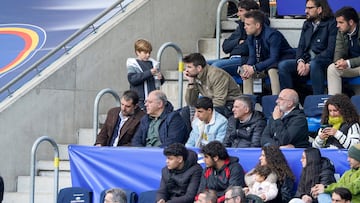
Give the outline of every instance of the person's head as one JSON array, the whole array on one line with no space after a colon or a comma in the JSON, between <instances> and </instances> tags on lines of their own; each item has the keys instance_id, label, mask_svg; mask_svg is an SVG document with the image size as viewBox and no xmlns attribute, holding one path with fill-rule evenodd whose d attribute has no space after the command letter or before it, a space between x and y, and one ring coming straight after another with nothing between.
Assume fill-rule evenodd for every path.
<instances>
[{"instance_id":1,"label":"person's head","mask_svg":"<svg viewBox=\"0 0 360 203\"><path fill-rule=\"evenodd\" d=\"M210 142L206 145L201 148L201 153L203 153L204 157L204 162L205 160L206 167L215 167L216 169L217 164L229 158L229 155L226 148L225 147L220 141L215 140Z\"/></svg>"},{"instance_id":2,"label":"person's head","mask_svg":"<svg viewBox=\"0 0 360 203\"><path fill-rule=\"evenodd\" d=\"M356 10L352 7L344 6L346 7L343 7L337 11L336 11L335 15L337 23L337 27L340 32L347 33L351 33L359 23L359 17Z\"/></svg>"},{"instance_id":3,"label":"person's head","mask_svg":"<svg viewBox=\"0 0 360 203\"><path fill-rule=\"evenodd\" d=\"M217 196L216 191L208 189L205 190L199 193L198 197L198 201L197 199L196 203L217 203Z\"/></svg>"},{"instance_id":4,"label":"person's head","mask_svg":"<svg viewBox=\"0 0 360 203\"><path fill-rule=\"evenodd\" d=\"M121 111L124 116L129 116L133 114L138 102L139 102L139 98L138 94L134 91L130 90L128 90L124 92L121 98Z\"/></svg>"},{"instance_id":5,"label":"person's head","mask_svg":"<svg viewBox=\"0 0 360 203\"><path fill-rule=\"evenodd\" d=\"M248 35L252 35L257 36L261 33L265 20L266 16L265 15L262 11L258 10L253 10L244 14L244 28L247 34Z\"/></svg>"},{"instance_id":6,"label":"person's head","mask_svg":"<svg viewBox=\"0 0 360 203\"><path fill-rule=\"evenodd\" d=\"M349 189L342 187L337 187L339 188L335 188L332 193L332 203L351 203L352 197L352 195Z\"/></svg>"},{"instance_id":7,"label":"person's head","mask_svg":"<svg viewBox=\"0 0 360 203\"><path fill-rule=\"evenodd\" d=\"M350 168L354 169L358 169L360 166L360 144L356 144L352 146L351 146L348 151L348 161L350 165Z\"/></svg>"},{"instance_id":8,"label":"person's head","mask_svg":"<svg viewBox=\"0 0 360 203\"><path fill-rule=\"evenodd\" d=\"M234 117L235 118L240 120L241 121L245 120L249 115L253 113L254 109L251 98L250 97L245 95L241 95L241 96L235 98L232 110Z\"/></svg>"},{"instance_id":9,"label":"person's head","mask_svg":"<svg viewBox=\"0 0 360 203\"><path fill-rule=\"evenodd\" d=\"M147 61L149 58L152 51L152 47L151 43L144 39L140 39L136 41L134 46L137 57L141 60Z\"/></svg>"},{"instance_id":10,"label":"person's head","mask_svg":"<svg viewBox=\"0 0 360 203\"><path fill-rule=\"evenodd\" d=\"M347 95L343 94L338 94L331 96L325 103L325 105L322 113L321 122L322 124L329 123L329 119L334 121L337 120L341 119L343 122L348 123L352 123L357 122L359 121L359 117L357 113L356 108L352 103L350 99Z\"/></svg>"},{"instance_id":11,"label":"person's head","mask_svg":"<svg viewBox=\"0 0 360 203\"><path fill-rule=\"evenodd\" d=\"M255 180L258 182L262 182L270 175L272 171L271 171L270 167L269 167L265 165L258 165L254 170L255 176Z\"/></svg>"},{"instance_id":12,"label":"person's head","mask_svg":"<svg viewBox=\"0 0 360 203\"><path fill-rule=\"evenodd\" d=\"M311 147L308 148L303 151L301 159L302 167L305 168L309 168L320 165L321 161L321 154L319 150L319 149ZM318 172L320 171L316 171ZM319 173L315 173L317 174Z\"/></svg>"},{"instance_id":13,"label":"person's head","mask_svg":"<svg viewBox=\"0 0 360 203\"><path fill-rule=\"evenodd\" d=\"M265 165L269 167L277 176L279 181L282 182L284 181L286 176L289 177L294 180L296 178L295 177L290 168L284 155L281 151L278 146L263 146L259 160L259 164L257 165Z\"/></svg>"},{"instance_id":14,"label":"person's head","mask_svg":"<svg viewBox=\"0 0 360 203\"><path fill-rule=\"evenodd\" d=\"M169 170L178 169L178 170L183 168L183 167L188 155L188 151L184 145L180 143L175 143L170 145L164 149L163 153L166 157L166 163L167 167Z\"/></svg>"},{"instance_id":15,"label":"person's head","mask_svg":"<svg viewBox=\"0 0 360 203\"><path fill-rule=\"evenodd\" d=\"M117 188L114 188L107 190L105 193L104 203L126 203L127 201L126 193L121 189Z\"/></svg>"},{"instance_id":16,"label":"person's head","mask_svg":"<svg viewBox=\"0 0 360 203\"><path fill-rule=\"evenodd\" d=\"M241 0L240 2L239 0L238 6L238 10L237 14L240 20L243 21L244 21L244 14L248 12L249 11L253 10L257 10L259 9L259 5L255 2L257 1L251 0Z\"/></svg>"},{"instance_id":17,"label":"person's head","mask_svg":"<svg viewBox=\"0 0 360 203\"><path fill-rule=\"evenodd\" d=\"M225 199L224 203L244 203L245 201L245 195L242 187L240 186L230 186L226 189L225 194Z\"/></svg>"},{"instance_id":18,"label":"person's head","mask_svg":"<svg viewBox=\"0 0 360 203\"><path fill-rule=\"evenodd\" d=\"M283 89L279 94L277 99L276 102L276 103L279 107L281 112L286 112L297 106L299 103L299 97L296 91L292 89Z\"/></svg>"},{"instance_id":19,"label":"person's head","mask_svg":"<svg viewBox=\"0 0 360 203\"><path fill-rule=\"evenodd\" d=\"M157 118L158 117L159 117L164 110L165 107L168 101L167 100L165 93L159 90L155 90L151 92L150 92L145 102L146 111L149 116Z\"/></svg>"},{"instance_id":20,"label":"person's head","mask_svg":"<svg viewBox=\"0 0 360 203\"><path fill-rule=\"evenodd\" d=\"M306 0L306 5L305 9L306 19L310 21L317 22L315 21L325 20L333 16L332 10L331 9L329 5L327 0Z\"/></svg>"},{"instance_id":21,"label":"person's head","mask_svg":"<svg viewBox=\"0 0 360 203\"><path fill-rule=\"evenodd\" d=\"M186 56L182 59L185 65L185 72L191 77L196 77L206 66L206 61L203 55L199 53L193 53Z\"/></svg>"},{"instance_id":22,"label":"person's head","mask_svg":"<svg viewBox=\"0 0 360 203\"><path fill-rule=\"evenodd\" d=\"M302 154L301 160L302 166L302 170L300 180L298 186L300 188L305 191L307 190L320 181L319 178L321 170L321 154L319 150L320 149L310 147L310 148L305 149L303 153Z\"/></svg>"},{"instance_id":23,"label":"person's head","mask_svg":"<svg viewBox=\"0 0 360 203\"><path fill-rule=\"evenodd\" d=\"M195 105L195 116L199 118L199 120L200 120L206 123L209 123L212 117L213 111L213 103L211 99L207 97L202 97L198 99Z\"/></svg>"}]
</instances>

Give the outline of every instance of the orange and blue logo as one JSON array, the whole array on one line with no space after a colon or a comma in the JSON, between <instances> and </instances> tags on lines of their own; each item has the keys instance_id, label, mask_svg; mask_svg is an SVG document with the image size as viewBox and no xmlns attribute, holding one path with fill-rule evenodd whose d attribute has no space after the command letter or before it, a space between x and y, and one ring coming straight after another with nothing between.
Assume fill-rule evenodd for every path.
<instances>
[{"instance_id":1,"label":"orange and blue logo","mask_svg":"<svg viewBox=\"0 0 360 203\"><path fill-rule=\"evenodd\" d=\"M46 39L46 34L45 30L37 26L32 25L28 24L0 24L0 56L0 75L4 73L9 72L16 69L20 67L28 61L44 46Z\"/></svg>"}]
</instances>

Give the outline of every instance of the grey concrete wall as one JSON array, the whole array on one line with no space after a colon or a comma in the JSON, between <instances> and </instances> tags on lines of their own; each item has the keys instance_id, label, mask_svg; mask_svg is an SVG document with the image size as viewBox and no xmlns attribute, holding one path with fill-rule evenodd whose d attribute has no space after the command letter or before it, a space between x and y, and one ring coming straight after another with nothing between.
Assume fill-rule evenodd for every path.
<instances>
[{"instance_id":1,"label":"grey concrete wall","mask_svg":"<svg viewBox=\"0 0 360 203\"><path fill-rule=\"evenodd\" d=\"M43 135L47 135L53 138L59 143L77 143L76 131L83 127L87 128L92 127L94 97L101 89L111 88L120 93L128 88L125 63L127 58L134 55L133 44L136 39L143 38L150 40L153 45L153 57L156 57L157 50L164 42L171 41L179 45L184 53L194 52L196 48L196 42L199 38L213 36L215 25L215 16L218 0L135 0L133 4L128 8L126 13L118 15L93 35L90 43L84 42L77 48L71 50L69 55L65 56L65 64L57 63L30 84L27 88L23 88L10 99L1 104L0 123L1 147L0 160L0 173L5 179L5 185L6 191L16 191L16 176L21 175L30 175L30 154L32 145L37 138ZM162 66L164 70L177 70L177 58L174 50L167 50L163 57ZM52 155L49 144L45 144L39 148L38 159L46 158L51 159ZM105 96L100 105L100 112L105 113L114 103L110 96Z\"/></svg>"}]
</instances>

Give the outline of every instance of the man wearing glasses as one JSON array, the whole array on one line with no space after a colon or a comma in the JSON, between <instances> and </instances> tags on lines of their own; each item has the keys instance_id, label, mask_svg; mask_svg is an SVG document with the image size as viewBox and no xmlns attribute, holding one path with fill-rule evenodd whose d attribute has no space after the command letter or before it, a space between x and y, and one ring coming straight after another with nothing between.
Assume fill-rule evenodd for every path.
<instances>
[{"instance_id":1,"label":"man wearing glasses","mask_svg":"<svg viewBox=\"0 0 360 203\"><path fill-rule=\"evenodd\" d=\"M299 109L299 99L298 95L296 91L292 89L283 89L280 93L276 101L276 106L275 106L271 117L269 118L267 126L265 128L261 138L261 146L279 146L285 148L305 148L309 147L308 136L308 130L307 121L305 115L302 110Z\"/></svg>"},{"instance_id":2,"label":"man wearing glasses","mask_svg":"<svg viewBox=\"0 0 360 203\"><path fill-rule=\"evenodd\" d=\"M296 55L296 59L292 59L281 61L279 64L278 71L281 89L288 88L294 88L298 90L304 89L300 85L305 83L308 79L311 79L312 87L312 91L314 95L323 94L325 93L326 68L331 64L333 59L337 32L336 22L331 9L328 4L327 0L306 0L306 9L305 7L306 20L303 24ZM304 94L301 99L310 93L312 92L303 92Z\"/></svg>"},{"instance_id":3,"label":"man wearing glasses","mask_svg":"<svg viewBox=\"0 0 360 203\"><path fill-rule=\"evenodd\" d=\"M245 201L245 195L241 186L231 186L226 190L225 195L225 199L224 203L244 203Z\"/></svg>"}]
</instances>

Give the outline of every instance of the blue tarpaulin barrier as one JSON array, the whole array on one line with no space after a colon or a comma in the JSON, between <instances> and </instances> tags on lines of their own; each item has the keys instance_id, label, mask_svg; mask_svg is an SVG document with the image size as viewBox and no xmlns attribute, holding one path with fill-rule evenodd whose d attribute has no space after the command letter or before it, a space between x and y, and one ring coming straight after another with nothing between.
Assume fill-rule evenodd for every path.
<instances>
[{"instance_id":1,"label":"blue tarpaulin barrier","mask_svg":"<svg viewBox=\"0 0 360 203\"><path fill-rule=\"evenodd\" d=\"M83 187L93 191L94 197L92 202L98 203L101 191L113 187L118 187L132 190L138 193L149 190L154 190L159 187L161 176L161 170L165 165L165 157L163 154L163 149L159 148L113 147L97 147L91 146L69 145L69 151L72 185L75 187ZM246 172L252 169L258 162L261 152L261 148L229 148L228 151L230 155L239 157L239 161ZM342 174L349 169L349 165L347 161L347 150L327 149L322 149L321 152L323 156L330 158L333 162L336 169L336 173ZM301 173L301 163L300 161L303 149L282 149L288 162L298 181ZM198 162L204 166L203 157L199 154ZM200 149L194 148L197 153Z\"/></svg>"}]
</instances>

